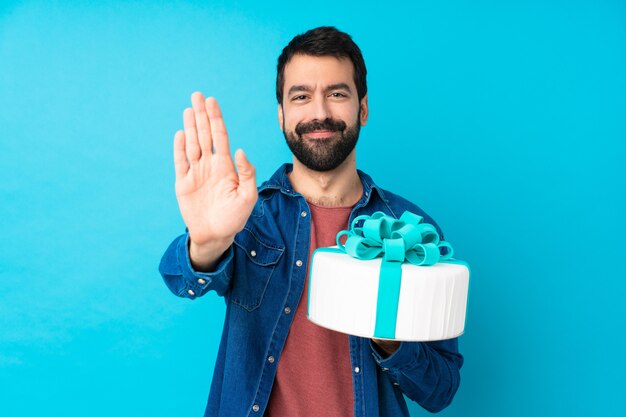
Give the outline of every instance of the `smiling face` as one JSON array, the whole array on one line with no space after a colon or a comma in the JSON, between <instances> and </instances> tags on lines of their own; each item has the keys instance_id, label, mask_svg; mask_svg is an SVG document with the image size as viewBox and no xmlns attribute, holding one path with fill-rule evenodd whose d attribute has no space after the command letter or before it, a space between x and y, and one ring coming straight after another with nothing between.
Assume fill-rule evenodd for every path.
<instances>
[{"instance_id":1,"label":"smiling face","mask_svg":"<svg viewBox=\"0 0 626 417\"><path fill-rule=\"evenodd\" d=\"M316 56L295 54L285 67L282 105L278 108L279 122L288 145L297 160L310 169L317 171L327 171L337 168L353 151L358 139L360 127L366 124L368 116L367 95L359 102L356 86L354 82L354 67L348 58L336 58L332 56Z\"/></svg>"}]
</instances>

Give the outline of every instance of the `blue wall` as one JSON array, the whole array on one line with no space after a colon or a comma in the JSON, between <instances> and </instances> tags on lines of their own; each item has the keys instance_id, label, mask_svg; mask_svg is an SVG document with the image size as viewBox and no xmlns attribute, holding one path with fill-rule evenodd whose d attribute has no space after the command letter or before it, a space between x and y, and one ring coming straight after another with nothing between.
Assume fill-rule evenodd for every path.
<instances>
[{"instance_id":1,"label":"blue wall","mask_svg":"<svg viewBox=\"0 0 626 417\"><path fill-rule=\"evenodd\" d=\"M156 269L163 249L183 228L173 191L172 140L191 92L199 90L220 99L234 146L244 148L264 180L290 155L277 125L274 93L275 61L282 47L297 33L321 24L332 24L352 34L363 50L369 68L370 120L359 141L358 163L382 185L414 200L437 219L460 257L470 262L473 271L466 331L459 344L466 358L458 397L441 416L626 416L624 342L626 275L623 271L626 137L626 4L621 1L543 1L513 2L471 0L463 1L420 1L402 6L329 1L276 3L258 2L142 2L124 3L39 1L1 2L0 21L0 416L197 416L204 412L225 306L213 293L192 303L169 294ZM413 403L412 416L428 415Z\"/></svg>"}]
</instances>

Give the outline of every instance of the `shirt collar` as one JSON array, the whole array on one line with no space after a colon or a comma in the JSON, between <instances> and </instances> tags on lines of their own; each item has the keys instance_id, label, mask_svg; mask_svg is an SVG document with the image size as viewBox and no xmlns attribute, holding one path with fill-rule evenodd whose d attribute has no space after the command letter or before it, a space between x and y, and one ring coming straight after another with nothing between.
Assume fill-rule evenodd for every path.
<instances>
[{"instance_id":1,"label":"shirt collar","mask_svg":"<svg viewBox=\"0 0 626 417\"><path fill-rule=\"evenodd\" d=\"M266 190L279 190L283 193L292 196L301 195L294 191L287 174L293 170L293 164L289 163L285 163L279 167L273 175L258 188L259 195ZM381 199L387 203L389 202L383 191L379 186L375 184L370 176L357 168L357 172L361 180L363 188L363 198L367 204L372 194L372 190L376 190Z\"/></svg>"}]
</instances>

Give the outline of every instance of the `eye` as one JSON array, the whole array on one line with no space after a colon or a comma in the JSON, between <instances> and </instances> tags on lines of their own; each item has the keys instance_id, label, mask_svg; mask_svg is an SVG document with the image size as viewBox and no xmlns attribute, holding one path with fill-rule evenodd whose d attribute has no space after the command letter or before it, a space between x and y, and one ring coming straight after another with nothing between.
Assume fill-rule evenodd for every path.
<instances>
[{"instance_id":1,"label":"eye","mask_svg":"<svg viewBox=\"0 0 626 417\"><path fill-rule=\"evenodd\" d=\"M306 99L308 97L305 95L299 95L292 97L291 101L301 101Z\"/></svg>"},{"instance_id":2,"label":"eye","mask_svg":"<svg viewBox=\"0 0 626 417\"><path fill-rule=\"evenodd\" d=\"M346 97L346 95L340 92L334 92L330 94L331 97L340 98Z\"/></svg>"}]
</instances>

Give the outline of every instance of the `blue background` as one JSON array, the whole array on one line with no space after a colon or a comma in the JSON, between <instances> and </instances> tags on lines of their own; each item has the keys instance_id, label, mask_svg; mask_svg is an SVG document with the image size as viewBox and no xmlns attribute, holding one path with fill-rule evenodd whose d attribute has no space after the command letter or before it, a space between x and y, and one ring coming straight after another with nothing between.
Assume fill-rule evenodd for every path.
<instances>
[{"instance_id":1,"label":"blue background","mask_svg":"<svg viewBox=\"0 0 626 417\"><path fill-rule=\"evenodd\" d=\"M358 143L358 165L382 185L414 201L437 219L460 257L473 266L465 336L459 341L466 360L457 397L441 416L626 416L624 333L626 312L624 271L626 123L626 4L621 1L538 1L514 2L471 0L368 4L358 1L274 2L1 2L0 17L0 416L200 416L204 409L223 320L224 302L212 293L194 303L171 296L157 272L158 260L170 241L184 230L173 191L172 139L193 91L199 90L219 98L234 147L242 147L256 166L261 181L291 156L277 125L274 89L276 57L291 37L317 25L332 24L351 34L362 49L369 69L370 120ZM410 405L413 416L428 415L417 404Z\"/></svg>"}]
</instances>

